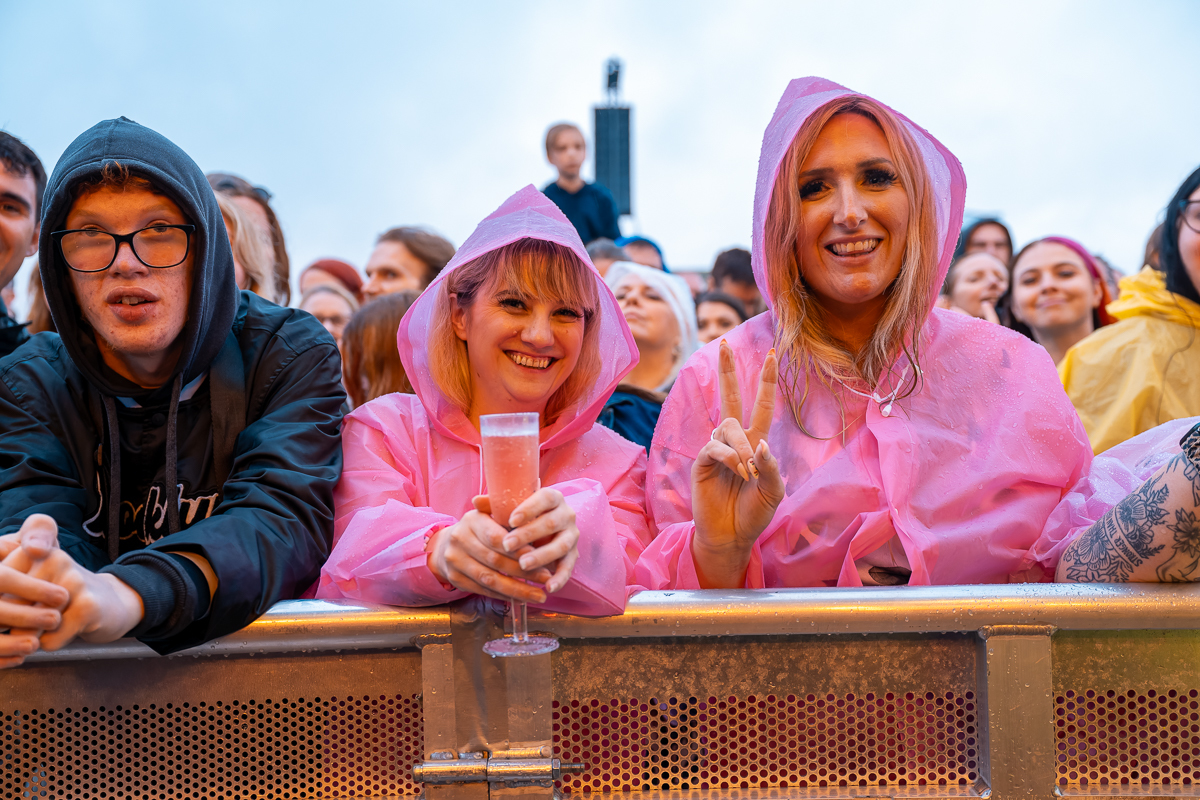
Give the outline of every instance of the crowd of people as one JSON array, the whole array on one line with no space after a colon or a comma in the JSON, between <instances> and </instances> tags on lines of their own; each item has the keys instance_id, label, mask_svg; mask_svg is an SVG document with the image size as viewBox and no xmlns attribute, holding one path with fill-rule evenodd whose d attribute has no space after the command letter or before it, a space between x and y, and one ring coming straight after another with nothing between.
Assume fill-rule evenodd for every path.
<instances>
[{"instance_id":1,"label":"crowd of people","mask_svg":"<svg viewBox=\"0 0 1200 800\"><path fill-rule=\"evenodd\" d=\"M1075 239L1051 235L1017 247L1003 220L985 217L962 227L967 182L959 161L925 130L876 100L817 77L791 81L763 135L750 248L722 251L705 280L672 271L660 245L644 236L622 237L611 193L580 178L587 143L576 125L553 125L544 144L557 181L516 191L458 247L423 226L399 226L380 234L362 273L344 259L322 258L299 271L294 308L286 243L268 191L230 173L206 174L168 138L124 118L102 121L71 143L48 178L38 156L11 134L0 133L0 286L36 253L27 323L0 311L0 663L14 667L35 650L133 635L165 654L238 630L281 599L308 596L415 606L480 594L579 615L617 614L635 590L1073 581L1186 581L1200 578L1200 383L1191 378L1200 359L1200 168L1170 197L1140 273L1122 278ZM494 515L482 463L481 416L517 412L539 415L540 486L504 520Z\"/></svg>"}]
</instances>

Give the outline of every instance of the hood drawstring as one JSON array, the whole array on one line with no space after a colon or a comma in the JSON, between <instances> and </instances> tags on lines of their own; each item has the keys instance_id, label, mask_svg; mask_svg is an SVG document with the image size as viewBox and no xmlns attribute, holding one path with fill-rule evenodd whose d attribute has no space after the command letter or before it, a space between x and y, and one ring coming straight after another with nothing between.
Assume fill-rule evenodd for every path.
<instances>
[{"instance_id":1,"label":"hood drawstring","mask_svg":"<svg viewBox=\"0 0 1200 800\"><path fill-rule=\"evenodd\" d=\"M121 481L119 429L114 398L106 394L102 396L109 444L108 516L108 522L106 528L106 539L110 561L115 562L120 554L119 515L121 503L120 491Z\"/></svg>"},{"instance_id":2,"label":"hood drawstring","mask_svg":"<svg viewBox=\"0 0 1200 800\"><path fill-rule=\"evenodd\" d=\"M177 475L177 425L178 409L182 387L183 374L179 373L173 383L167 424L166 461L165 473L168 534L174 534L180 530L179 509L180 505Z\"/></svg>"},{"instance_id":3,"label":"hood drawstring","mask_svg":"<svg viewBox=\"0 0 1200 800\"><path fill-rule=\"evenodd\" d=\"M106 419L107 437L109 441L108 520L106 528L106 542L110 561L115 562L120 554L120 532L119 527L121 502L121 474L119 428L115 400L105 393L102 398ZM177 426L178 408L182 386L182 374L178 374L173 382L167 427L166 460L165 477L168 535L180 531L177 469Z\"/></svg>"}]
</instances>

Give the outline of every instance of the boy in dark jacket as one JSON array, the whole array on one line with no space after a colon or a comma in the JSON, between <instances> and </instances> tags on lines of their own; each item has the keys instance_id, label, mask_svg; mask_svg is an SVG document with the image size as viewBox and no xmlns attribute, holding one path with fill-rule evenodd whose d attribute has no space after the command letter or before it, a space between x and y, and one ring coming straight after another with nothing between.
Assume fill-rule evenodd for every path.
<instances>
[{"instance_id":1,"label":"boy in dark jacket","mask_svg":"<svg viewBox=\"0 0 1200 800\"><path fill-rule=\"evenodd\" d=\"M79 137L60 159L47 189L41 225L41 277L59 335L37 336L0 363L0 592L18 599L1 602L0 666L13 666L38 647L55 650L77 637L100 642L131 634L164 654L238 630L282 598L294 597L316 579L332 536L332 493L342 465L339 432L344 399L335 341L311 316L236 290L231 250L219 207L201 170L181 149L149 129L123 118L100 123Z\"/></svg>"}]
</instances>

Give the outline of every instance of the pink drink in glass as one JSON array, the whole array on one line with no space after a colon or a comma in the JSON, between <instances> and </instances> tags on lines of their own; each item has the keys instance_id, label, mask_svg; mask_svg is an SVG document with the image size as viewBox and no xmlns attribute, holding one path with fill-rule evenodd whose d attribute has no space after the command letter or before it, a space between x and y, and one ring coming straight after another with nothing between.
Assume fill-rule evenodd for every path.
<instances>
[{"instance_id":1,"label":"pink drink in glass","mask_svg":"<svg viewBox=\"0 0 1200 800\"><path fill-rule=\"evenodd\" d=\"M509 528L509 520L515 508L539 489L539 438L536 426L537 414L526 415L487 415L492 416L532 416L534 420L534 429L532 433L522 433L495 435L482 435L483 463L488 495L491 504L492 516L502 527ZM485 418L481 416L481 428Z\"/></svg>"},{"instance_id":2,"label":"pink drink in glass","mask_svg":"<svg viewBox=\"0 0 1200 800\"><path fill-rule=\"evenodd\" d=\"M539 489L539 415L535 413L481 415L480 422L484 473L493 519L507 529L511 515L520 504ZM484 651L494 657L528 656L545 654L559 647L557 638L528 635L525 603L515 600L510 603L513 622L513 636L484 643Z\"/></svg>"}]
</instances>

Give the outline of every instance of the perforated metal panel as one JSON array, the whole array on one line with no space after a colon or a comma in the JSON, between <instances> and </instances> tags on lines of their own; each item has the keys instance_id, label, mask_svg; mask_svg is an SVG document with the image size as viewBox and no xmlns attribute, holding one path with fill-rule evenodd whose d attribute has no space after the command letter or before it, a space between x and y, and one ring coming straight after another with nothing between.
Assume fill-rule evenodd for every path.
<instances>
[{"instance_id":1,"label":"perforated metal panel","mask_svg":"<svg viewBox=\"0 0 1200 800\"><path fill-rule=\"evenodd\" d=\"M1140 691L1135 689L1107 690L1086 689L1080 691L1068 690L1055 697L1055 708L1058 782L1060 786L1153 785L1190 785L1200 781L1200 692L1196 690Z\"/></svg>"},{"instance_id":2,"label":"perforated metal panel","mask_svg":"<svg viewBox=\"0 0 1200 800\"><path fill-rule=\"evenodd\" d=\"M555 750L565 759L587 762L587 773L559 782L565 793L706 789L879 786L971 785L977 778L976 711L974 693L883 693L688 698L684 697L573 700L554 704Z\"/></svg>"},{"instance_id":3,"label":"perforated metal panel","mask_svg":"<svg viewBox=\"0 0 1200 800\"><path fill-rule=\"evenodd\" d=\"M377 798L419 794L420 787L411 781L411 765L422 759L423 743L421 710L417 695L242 700L122 707L5 710L3 714L3 744L0 777L2 798L77 798L88 800L139 798Z\"/></svg>"}]
</instances>

